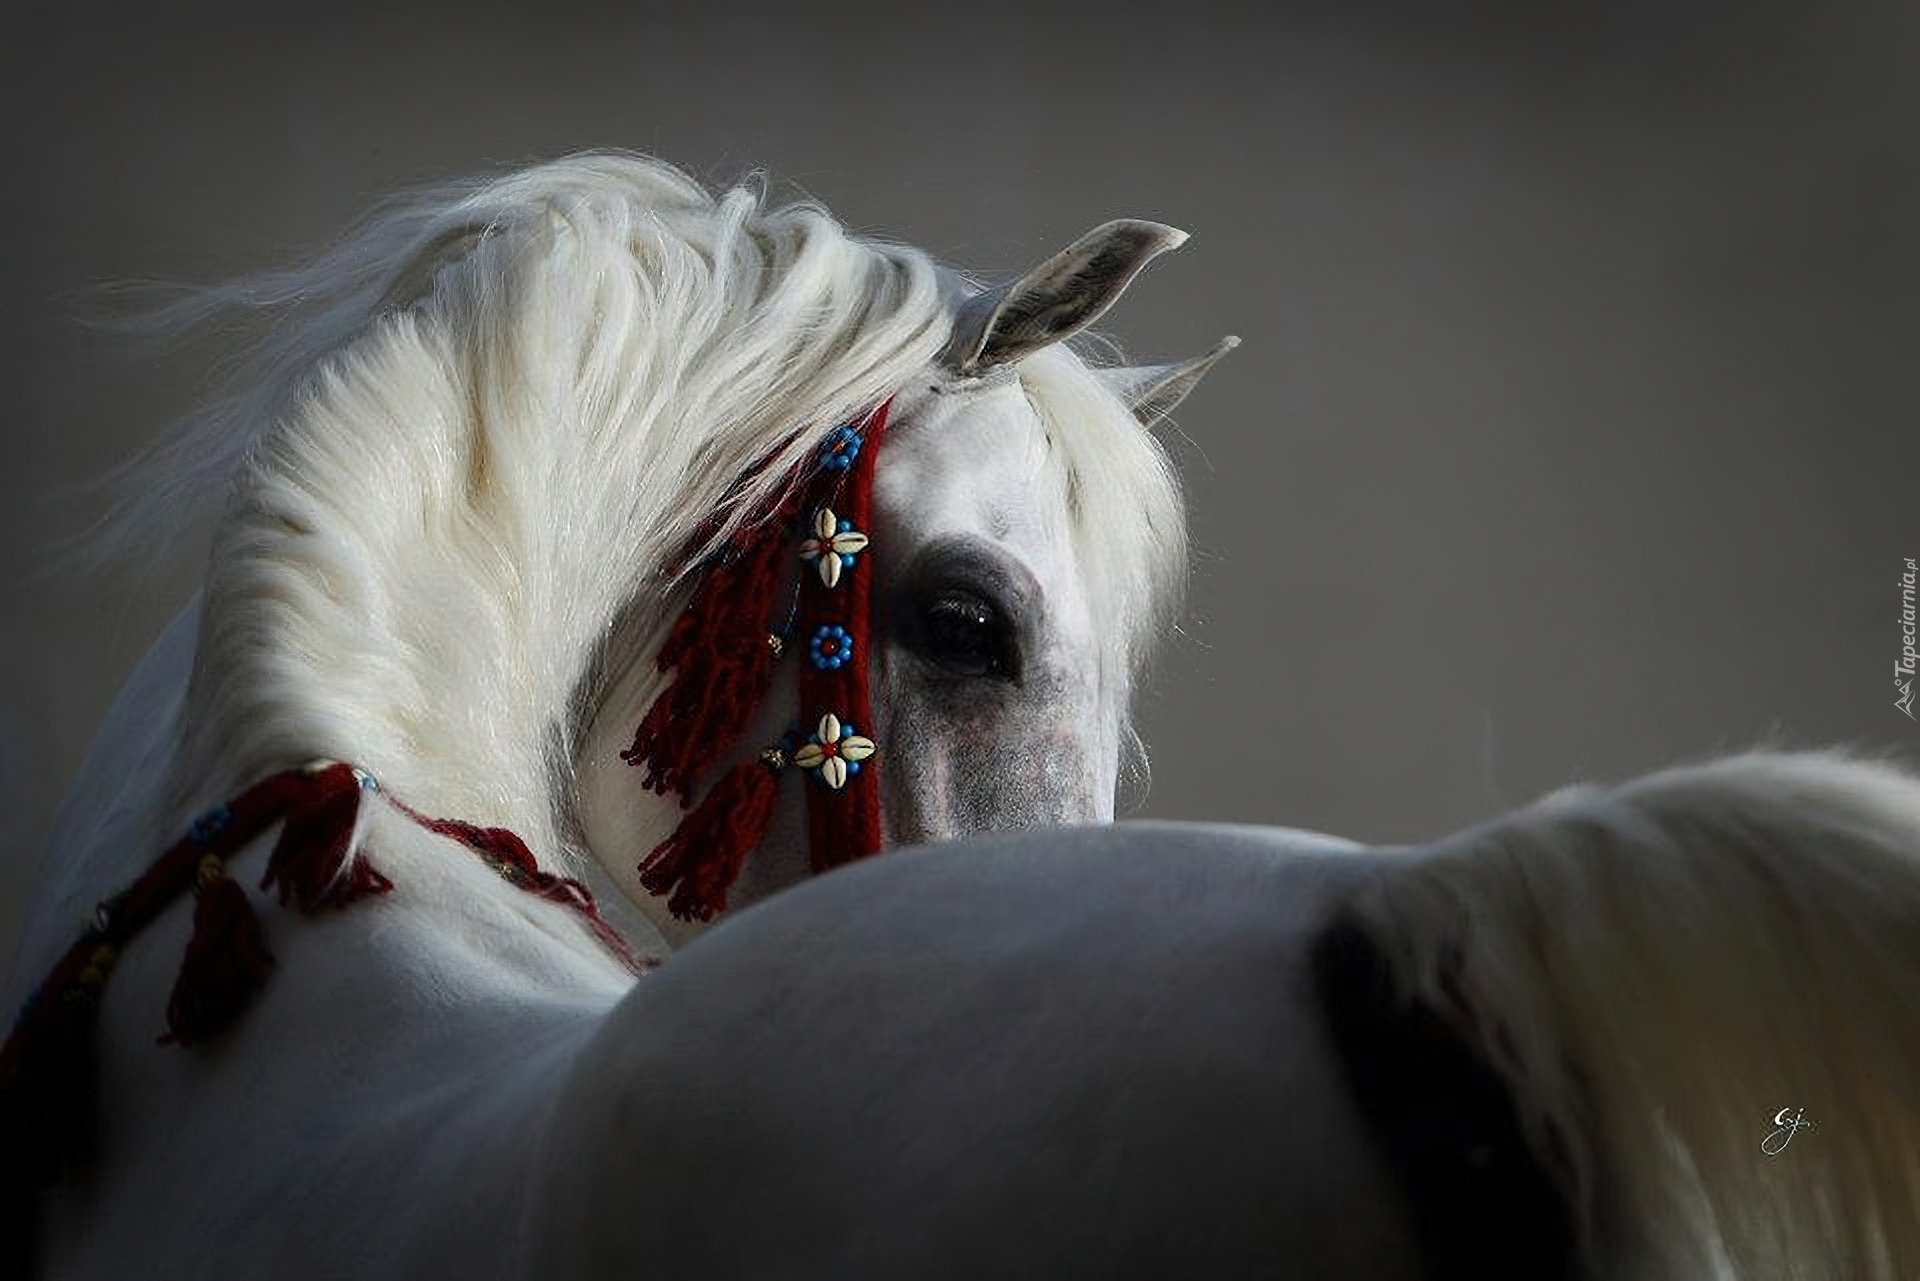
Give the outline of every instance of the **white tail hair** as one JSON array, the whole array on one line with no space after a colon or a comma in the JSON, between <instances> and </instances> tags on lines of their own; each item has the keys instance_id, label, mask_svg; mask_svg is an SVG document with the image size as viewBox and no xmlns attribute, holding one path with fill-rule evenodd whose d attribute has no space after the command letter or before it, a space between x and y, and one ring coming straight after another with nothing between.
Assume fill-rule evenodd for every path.
<instances>
[{"instance_id":1,"label":"white tail hair","mask_svg":"<svg viewBox=\"0 0 1920 1281\"><path fill-rule=\"evenodd\" d=\"M1537 1152L1564 1175L1590 1267L1603 1278L1850 1278L1920 1277L1920 780L1898 768L1832 753L1754 754L1663 772L1614 790L1576 788L1417 852L1361 894L1353 910L1387 955L1403 993L1433 1006L1477 1040L1508 1082Z\"/></svg>"}]
</instances>

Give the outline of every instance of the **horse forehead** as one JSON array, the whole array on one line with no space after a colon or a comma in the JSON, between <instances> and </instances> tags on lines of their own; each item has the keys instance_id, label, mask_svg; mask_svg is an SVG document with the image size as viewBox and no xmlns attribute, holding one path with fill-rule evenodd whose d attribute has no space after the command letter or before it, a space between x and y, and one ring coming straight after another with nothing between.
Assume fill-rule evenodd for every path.
<instances>
[{"instance_id":1,"label":"horse forehead","mask_svg":"<svg viewBox=\"0 0 1920 1281\"><path fill-rule=\"evenodd\" d=\"M876 500L883 513L906 529L914 543L957 532L982 533L1035 560L1034 569L1063 566L1067 553L1063 494L1045 462L1049 448L1045 428L1020 386L1014 381L1000 387L965 392L924 394L906 408L875 469Z\"/></svg>"}]
</instances>

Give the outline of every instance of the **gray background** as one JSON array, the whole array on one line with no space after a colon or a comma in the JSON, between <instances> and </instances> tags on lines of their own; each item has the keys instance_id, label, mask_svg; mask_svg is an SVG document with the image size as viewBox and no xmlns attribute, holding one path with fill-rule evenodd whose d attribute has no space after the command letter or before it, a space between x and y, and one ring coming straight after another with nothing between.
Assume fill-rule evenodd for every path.
<instances>
[{"instance_id":1,"label":"gray background","mask_svg":"<svg viewBox=\"0 0 1920 1281\"><path fill-rule=\"evenodd\" d=\"M1616 777L1754 741L1914 747L1920 732L1892 708L1899 566L1920 551L1914 516L1920 201L1920 8L1666 4L1307 6L812 7L744 1L704 9L485 5L143 6L139 15L74 3L8 11L0 57L6 145L0 345L7 419L0 557L8 608L0 682L0 944L7 938L54 805L120 678L192 585L193 569L82 583L39 572L36 549L98 510L71 490L192 403L213 349L132 358L72 323L76 292L118 278L216 279L311 248L390 188L594 144L646 149L719 183L764 166L780 191L815 194L854 227L908 240L970 269L1015 270L1112 215L1159 217L1195 236L1138 284L1108 326L1135 356L1173 358L1237 331L1246 343L1186 405L1172 439L1189 490L1197 550L1192 604L1142 709L1157 771L1146 815L1293 823L1386 842L1431 836L1572 779Z\"/></svg>"}]
</instances>

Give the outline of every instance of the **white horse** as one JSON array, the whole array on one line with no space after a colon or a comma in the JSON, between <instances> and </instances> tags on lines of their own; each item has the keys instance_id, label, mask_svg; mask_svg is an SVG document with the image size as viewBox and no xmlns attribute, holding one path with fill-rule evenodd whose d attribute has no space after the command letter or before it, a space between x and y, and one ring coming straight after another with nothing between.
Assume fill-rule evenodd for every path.
<instances>
[{"instance_id":1,"label":"white horse","mask_svg":"<svg viewBox=\"0 0 1920 1281\"><path fill-rule=\"evenodd\" d=\"M706 554L726 547L838 428L891 404L865 553L885 624L871 668L889 844L1003 828L1109 819L1127 744L1129 686L1182 581L1183 518L1168 463L1142 424L1165 414L1230 343L1182 366L1095 372L1059 343L1099 316L1147 260L1186 237L1157 223L1112 222L1005 289L972 295L918 251L854 240L816 207L766 208L746 189L715 199L669 167L619 155L586 155L395 204L310 265L194 297L159 318L169 325L254 307L285 314L233 387L151 459L118 536L143 541L207 502L223 504L204 588L131 677L60 815L15 968L14 1006L46 975L103 898L136 879L193 819L276 771L320 758L351 762L412 811L515 832L547 875L587 876L638 951L658 956L697 930L639 884L638 864L681 816L620 755L667 679L653 660ZM434 1166L446 1205L296 1253L314 1272L403 1273L425 1259L497 1264L512 1237L475 1235L523 1175L479 1173L535 1128L555 1073L633 977L567 907L526 894L393 804L362 805L352 843L398 892L305 922L270 914L263 929L278 964L259 1004L215 1049L153 1044L190 924L183 906L126 947L101 1010L103 1154L96 1180L64 1184L54 1204L57 1270L282 1271L289 1244L383 1217L379 1205ZM735 907L808 874L801 806L784 804L732 888ZM796 713L791 662L730 756L751 761ZM287 1207L286 1233L212 1232L264 1193ZM459 1141L449 1133L506 1104L502 1088L532 1110ZM265 846L233 853L236 877L258 878Z\"/></svg>"},{"instance_id":2,"label":"white horse","mask_svg":"<svg viewBox=\"0 0 1920 1281\"><path fill-rule=\"evenodd\" d=\"M971 294L914 251L853 240L820 211L718 198L653 162L591 155L395 205L312 265L183 303L176 320L257 304L289 313L234 387L157 457L120 531L140 541L196 503L223 503L204 591L135 670L57 823L12 982L12 1005L54 975L17 1029L99 1032L6 1060L8 1139L60 1143L64 1170L6 1151L9 1207L37 1209L49 1276L892 1276L1233 1274L1358 1275L1909 1276L1920 1253L1920 1103L1911 994L1920 982L1920 787L1894 770L1824 758L1752 758L1559 800L1420 851L1376 854L1302 834L1146 825L973 843L872 861L775 895L814 867L793 773L731 888L732 917L641 980L587 907L581 876L636 951L662 957L696 933L635 869L682 818L621 757L673 678L655 661L713 573L728 573L847 424L879 430L866 528L817 527L804 574L873 581L872 722L785 739L768 762L879 790L888 845L1111 816L1131 682L1180 582L1182 519L1163 458L1139 424L1165 414L1229 344L1183 366L1096 372L1062 346L1180 233L1145 222L1110 223L1003 289ZM713 747L710 776L750 780L817 680L791 653L744 729ZM97 1065L98 1083L48 1076L45 1063ZM745 804L693 811L726 833ZM1792 1108L1785 1150L1760 1147ZM95 1117L96 1147L63 1143Z\"/></svg>"}]
</instances>

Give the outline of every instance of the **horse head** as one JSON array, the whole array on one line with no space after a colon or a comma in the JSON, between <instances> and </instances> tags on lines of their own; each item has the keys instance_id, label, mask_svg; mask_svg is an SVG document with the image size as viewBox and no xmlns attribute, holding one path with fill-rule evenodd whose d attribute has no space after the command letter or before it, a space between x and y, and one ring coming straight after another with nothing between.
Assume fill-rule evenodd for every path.
<instances>
[{"instance_id":1,"label":"horse head","mask_svg":"<svg viewBox=\"0 0 1920 1281\"><path fill-rule=\"evenodd\" d=\"M852 579L871 578L870 696L878 758L863 782L878 794L886 846L1048 823L1106 820L1129 752L1128 696L1185 577L1183 510L1166 458L1150 430L1234 342L1175 366L1095 369L1066 344L1102 315L1146 263L1186 237L1154 222L1112 221L1000 289L977 290L915 249L856 239L815 206L771 207L746 188L715 197L670 167L628 155L586 154L395 202L307 264L190 295L155 319L162 329L243 313L267 334L214 399L149 458L114 527L123 543L142 547L204 510L217 516L205 586L129 693L169 708L102 735L101 758L82 775L143 780L108 811L79 806L56 832L48 900L86 906L137 874L151 829L169 830L269 773L319 757L354 762L423 810L513 830L554 869L612 879L672 942L691 932L640 880L638 866L684 815L621 758L642 716L672 679L657 660L707 564L757 521L835 432L889 408L891 427L875 456L868 546ZM811 865L794 778L727 901L738 907L806 875ZM792 726L801 636L762 698L683 799L698 801L721 772L764 751ZM29 957L59 946L52 930Z\"/></svg>"},{"instance_id":2,"label":"horse head","mask_svg":"<svg viewBox=\"0 0 1920 1281\"><path fill-rule=\"evenodd\" d=\"M1008 284L973 292L943 272L949 319L946 343L889 392L890 424L874 466L871 527L854 535L873 587L870 682L885 845L913 844L1034 826L1111 821L1122 770L1140 750L1127 713L1134 680L1171 612L1185 568L1183 511L1165 456L1150 433L1237 339L1188 362L1146 367L1090 367L1065 342L1101 317L1150 259L1183 243L1186 234L1157 223L1124 219L1104 224ZM659 679L642 645L600 698L576 757L585 843L664 934L678 940L691 932L640 882L639 863L679 816L639 787L621 755ZM731 893L731 906L745 905L807 876L821 861L809 844L797 787L791 787ZM733 761L775 741L800 714L792 669L783 670Z\"/></svg>"}]
</instances>

